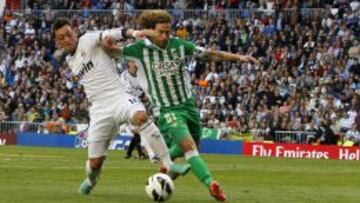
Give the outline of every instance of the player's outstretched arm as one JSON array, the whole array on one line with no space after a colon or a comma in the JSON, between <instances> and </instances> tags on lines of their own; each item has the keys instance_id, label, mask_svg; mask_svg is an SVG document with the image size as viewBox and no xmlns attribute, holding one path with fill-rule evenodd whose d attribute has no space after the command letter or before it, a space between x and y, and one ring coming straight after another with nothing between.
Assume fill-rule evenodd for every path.
<instances>
[{"instance_id":1,"label":"player's outstretched arm","mask_svg":"<svg viewBox=\"0 0 360 203\"><path fill-rule=\"evenodd\" d=\"M112 29L106 30L102 32L102 38L109 37L109 36L115 39L115 40L131 38L132 37L138 39L142 39L145 37L153 37L159 34L156 31L148 29L138 30L123 28L115 28L117 29Z\"/></svg>"},{"instance_id":2,"label":"player's outstretched arm","mask_svg":"<svg viewBox=\"0 0 360 203\"><path fill-rule=\"evenodd\" d=\"M132 37L138 37L136 36L140 34L138 32L132 29L122 28L118 28L114 29L111 29L103 31L100 36L99 44L106 53L111 57L115 57L121 53L121 47L117 44L116 40L126 39Z\"/></svg>"},{"instance_id":3,"label":"player's outstretched arm","mask_svg":"<svg viewBox=\"0 0 360 203\"><path fill-rule=\"evenodd\" d=\"M237 61L252 62L256 64L260 64L260 62L255 58L249 55L243 55L235 54L227 52L222 51L218 51L208 50L210 51L205 51L205 57L209 59L210 60L214 60L219 61L217 60L233 61Z\"/></svg>"},{"instance_id":4,"label":"player's outstretched arm","mask_svg":"<svg viewBox=\"0 0 360 203\"><path fill-rule=\"evenodd\" d=\"M115 42L119 39L112 34L105 31L101 39L100 44L103 49L109 56L114 57L118 56L121 52L121 47ZM149 29L139 30L128 29L124 29L122 32L122 37L124 38L128 38L132 37L138 39L142 39L146 37L154 37L159 34L158 33L158 32Z\"/></svg>"}]
</instances>

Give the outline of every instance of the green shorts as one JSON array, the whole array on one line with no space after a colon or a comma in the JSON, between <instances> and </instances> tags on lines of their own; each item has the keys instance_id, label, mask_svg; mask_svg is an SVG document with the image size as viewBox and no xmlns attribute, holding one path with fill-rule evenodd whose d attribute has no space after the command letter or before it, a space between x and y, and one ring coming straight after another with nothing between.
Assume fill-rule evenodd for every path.
<instances>
[{"instance_id":1,"label":"green shorts","mask_svg":"<svg viewBox=\"0 0 360 203\"><path fill-rule=\"evenodd\" d=\"M171 145L180 143L184 138L191 136L198 145L200 139L201 133L201 128L200 121L199 110L196 106L194 99L191 98L182 104L174 107L168 107L160 109L160 114L158 118L158 126L167 144L170 148Z\"/></svg>"}]
</instances>

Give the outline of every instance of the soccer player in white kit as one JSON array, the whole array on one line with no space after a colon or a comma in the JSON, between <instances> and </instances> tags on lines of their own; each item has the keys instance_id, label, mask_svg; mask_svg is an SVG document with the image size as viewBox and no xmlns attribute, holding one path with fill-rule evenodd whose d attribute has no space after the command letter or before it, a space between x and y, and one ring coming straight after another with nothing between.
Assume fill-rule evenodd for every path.
<instances>
[{"instance_id":1,"label":"soccer player in white kit","mask_svg":"<svg viewBox=\"0 0 360 203\"><path fill-rule=\"evenodd\" d=\"M90 104L89 110L90 122L88 141L88 159L86 162L86 178L81 185L79 191L83 194L89 194L97 183L106 154L106 151L113 136L117 134L120 124L125 123L130 123L148 143L161 160L164 165L173 173L183 174L187 173L190 169L189 165L183 166L174 164L171 160L165 143L157 127L149 118L143 105L137 98L127 93L118 73L115 65L112 60L103 50L100 46L104 36L110 36L116 39L123 39L129 37L135 37L140 38L148 35L146 30L137 31L130 29L122 28L100 31L87 32L79 37L67 19L57 19L53 24L52 31L57 47L65 51L67 55L66 60L74 75L81 81Z\"/></svg>"},{"instance_id":2,"label":"soccer player in white kit","mask_svg":"<svg viewBox=\"0 0 360 203\"><path fill-rule=\"evenodd\" d=\"M121 78L122 82L125 86L127 88L127 92L135 97L140 98L140 100L142 100L146 97L145 92L141 89L143 89L139 83L137 79L137 68L136 64L130 61L127 61L127 68L121 68ZM157 162L159 158L158 157L151 148L145 139L140 139L141 141L141 145L144 146L147 152L149 159L151 163L155 163ZM129 148L127 153L126 158L130 158L131 154L130 148ZM148 105L147 106L145 102L144 104L148 111L151 110L151 106ZM137 142L138 140L134 138L131 141L130 146L132 142ZM135 133L138 134L136 131L133 131L135 137ZM131 129L131 126L127 127Z\"/></svg>"}]
</instances>

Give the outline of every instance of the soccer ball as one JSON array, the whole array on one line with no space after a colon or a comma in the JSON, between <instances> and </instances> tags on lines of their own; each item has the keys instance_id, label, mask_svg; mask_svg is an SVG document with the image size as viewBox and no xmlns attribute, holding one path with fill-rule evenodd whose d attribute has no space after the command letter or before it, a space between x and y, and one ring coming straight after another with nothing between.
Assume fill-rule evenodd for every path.
<instances>
[{"instance_id":1,"label":"soccer ball","mask_svg":"<svg viewBox=\"0 0 360 203\"><path fill-rule=\"evenodd\" d=\"M158 202L162 202L168 200L171 196L174 190L174 184L170 177L168 175L161 173L157 173L149 177L149 178L145 187L145 190L148 196L153 200Z\"/></svg>"}]
</instances>

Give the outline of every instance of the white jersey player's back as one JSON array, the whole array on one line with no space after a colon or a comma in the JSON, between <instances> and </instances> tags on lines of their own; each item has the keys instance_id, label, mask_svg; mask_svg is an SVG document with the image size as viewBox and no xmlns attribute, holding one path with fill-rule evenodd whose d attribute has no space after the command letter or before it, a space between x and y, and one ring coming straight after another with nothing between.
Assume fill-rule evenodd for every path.
<instances>
[{"instance_id":1,"label":"white jersey player's back","mask_svg":"<svg viewBox=\"0 0 360 203\"><path fill-rule=\"evenodd\" d=\"M99 42L101 35L101 31L95 31L93 32L88 32L79 38L78 45L76 51L72 56L68 56L66 59L74 75L79 79L81 83L84 87L87 98L91 101L100 100L117 95L125 91L116 67L114 63L110 57L103 51L99 44Z\"/></svg>"},{"instance_id":2,"label":"white jersey player's back","mask_svg":"<svg viewBox=\"0 0 360 203\"><path fill-rule=\"evenodd\" d=\"M122 83L126 89L127 92L132 95L136 97L140 97L143 93L143 91L136 77L132 76L127 69L122 72L120 78L121 76Z\"/></svg>"}]
</instances>

